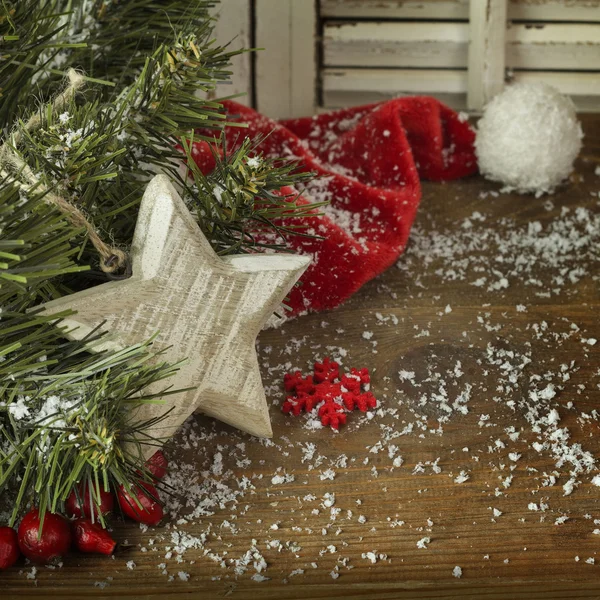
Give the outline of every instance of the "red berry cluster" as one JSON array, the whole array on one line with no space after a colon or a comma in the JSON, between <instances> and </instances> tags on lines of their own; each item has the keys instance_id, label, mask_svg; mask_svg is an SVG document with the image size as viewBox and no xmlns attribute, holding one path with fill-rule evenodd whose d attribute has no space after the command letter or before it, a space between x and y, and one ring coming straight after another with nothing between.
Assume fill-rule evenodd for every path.
<instances>
[{"instance_id":1,"label":"red berry cluster","mask_svg":"<svg viewBox=\"0 0 600 600\"><path fill-rule=\"evenodd\" d=\"M13 566L21 554L32 561L46 563L57 559L66 554L71 546L84 553L99 553L111 556L117 545L110 535L98 522L100 515L105 519L113 512L115 498L112 493L101 489L98 506L93 503L91 491L86 486L80 485L69 494L65 504L65 512L72 520L67 520L63 516L45 511L42 529L40 534L40 511L35 507L24 516L17 531L9 527L0 527L0 570ZM132 488L133 495L127 492L124 486L120 485L116 491L116 499L123 514L139 522L149 525L156 525L163 519L163 511L156 488L151 483L143 483ZM159 449L146 464L147 470L158 480L166 475L168 463L163 453Z\"/></svg>"},{"instance_id":2,"label":"red berry cluster","mask_svg":"<svg viewBox=\"0 0 600 600\"><path fill-rule=\"evenodd\" d=\"M376 407L377 402L373 394L369 391L370 377L369 371L365 368L359 370L352 367L350 372L340 376L339 371L339 364L326 357L323 361L314 363L313 375L303 376L300 371L285 374L284 379L285 390L294 394L287 397L282 407L284 413L298 415L303 411L307 413L312 411L318 406L318 415L323 425L338 430L340 426L345 424L347 419L347 413L357 408L363 412Z\"/></svg>"}]
</instances>

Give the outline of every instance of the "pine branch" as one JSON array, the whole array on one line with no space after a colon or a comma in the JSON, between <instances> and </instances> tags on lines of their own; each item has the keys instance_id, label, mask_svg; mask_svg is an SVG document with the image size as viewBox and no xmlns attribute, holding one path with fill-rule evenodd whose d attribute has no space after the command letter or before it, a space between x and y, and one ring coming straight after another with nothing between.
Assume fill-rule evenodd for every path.
<instances>
[{"instance_id":1,"label":"pine branch","mask_svg":"<svg viewBox=\"0 0 600 600\"><path fill-rule=\"evenodd\" d=\"M38 101L44 102L56 95L62 86L62 79L69 68L82 69L93 79L111 82L122 87L131 84L138 76L148 57L162 45L171 46L175 34L195 37L197 47L204 48L210 40L213 25L208 10L217 4L217 0L45 0L3 0L0 4L0 44L3 52L0 61L0 91L2 95L0 106L0 121L3 129L10 125L25 111L33 111ZM216 74L216 78L227 79L230 74L225 60ZM104 101L111 98L110 88L103 88L98 91Z\"/></svg>"},{"instance_id":2,"label":"pine branch","mask_svg":"<svg viewBox=\"0 0 600 600\"><path fill-rule=\"evenodd\" d=\"M44 194L33 188L23 186L12 177L5 173L0 182L0 303L4 311L20 311L40 301L57 295L53 280L58 276L87 270L87 266L78 266L73 260L82 247L72 244L78 233L58 212L47 205L43 199Z\"/></svg>"},{"instance_id":3,"label":"pine branch","mask_svg":"<svg viewBox=\"0 0 600 600\"><path fill-rule=\"evenodd\" d=\"M54 320L32 311L38 304L107 279L89 268L99 261L89 242L90 228L74 226L57 196L79 212L102 239L127 249L131 241L145 184L157 170L165 171L179 184L203 231L218 252L256 251L264 246L285 249L285 237L296 230L293 225L281 226L281 219L314 213L315 205L299 205L295 195L283 196L277 192L282 186L305 182L311 174L298 172L297 163L262 157L256 151L256 144L247 139L236 151L228 154L221 131L227 126L220 102L207 99L217 82L228 80L230 59L236 53L214 44L208 10L215 2L201 0L0 0L0 144L0 332L0 497L10 488L15 490L13 521L24 504L35 501L41 509L58 510L77 482L88 482L97 500L101 488L122 484L128 488L140 478L151 478L143 466L141 445L157 443L145 434L152 423L136 422L131 409L140 403L160 400L145 390L163 379L168 394L168 378L178 366L161 364L147 343L117 352L90 355L84 342L70 342ZM189 158L193 139L204 139L215 145L216 170L204 177ZM65 87L65 75L72 67L82 71L77 86ZM182 166L187 154L192 179L182 178ZM192 132L199 128L215 131L209 140Z\"/></svg>"},{"instance_id":4,"label":"pine branch","mask_svg":"<svg viewBox=\"0 0 600 600\"><path fill-rule=\"evenodd\" d=\"M266 248L282 251L287 250L286 239L289 234L302 235L302 231L289 224L292 219L315 214L322 204L298 204L298 192L283 194L279 190L285 186L294 186L312 179L315 173L299 170L299 162L263 156L258 150L262 140L245 138L235 151L228 153L223 137L219 145L211 147L216 166L209 175L204 175L193 161L191 140L181 139L192 177L192 182L184 182L186 186L185 199L193 211L202 229L213 242L215 249L222 254L255 251ZM288 224L284 226L279 224L284 217ZM217 149L222 149L222 156Z\"/></svg>"},{"instance_id":5,"label":"pine branch","mask_svg":"<svg viewBox=\"0 0 600 600\"><path fill-rule=\"evenodd\" d=\"M84 342L58 343L35 369L32 364L19 378L19 389L9 386L5 378L1 392L7 402L0 406L0 415L4 414L4 425L0 425L0 434L6 443L0 445L0 492L10 484L19 490L10 523L15 521L21 507L34 501L41 511L48 510L55 512L62 509L64 502L77 482L86 481L93 490L100 480L104 489L126 482L130 486L141 480L152 481L151 475L143 467L141 444L153 443L144 433L150 423L134 421L135 408L146 402L161 402L160 398L176 391L167 389L158 396L144 393L148 385L167 378L177 369L177 365L156 364L147 343L110 354L88 355ZM7 366L1 371L14 373L14 366L25 363L18 350L7 353Z\"/></svg>"}]
</instances>

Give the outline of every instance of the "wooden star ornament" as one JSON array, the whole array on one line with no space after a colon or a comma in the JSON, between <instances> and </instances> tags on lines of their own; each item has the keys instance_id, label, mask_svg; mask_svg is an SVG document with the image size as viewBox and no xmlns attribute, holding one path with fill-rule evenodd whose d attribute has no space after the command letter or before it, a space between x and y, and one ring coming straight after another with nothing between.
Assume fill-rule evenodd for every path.
<instances>
[{"instance_id":1,"label":"wooden star ornament","mask_svg":"<svg viewBox=\"0 0 600 600\"><path fill-rule=\"evenodd\" d=\"M169 382L173 389L194 388L188 391L167 396L163 404L143 404L134 415L142 421L164 414L168 408L174 409L149 434L161 439L171 437L188 416L197 409L256 436L271 437L272 431L255 348L256 336L309 264L310 257L276 254L217 256L178 194L164 175L157 175L149 183L141 203L131 253L132 275L129 279L111 282L44 304L45 312L52 314L71 309L78 313L63 320L70 330L67 334L71 339L82 339L101 324L108 333L93 350L122 348L145 341L155 335L154 350L166 350L159 359L172 363L187 360ZM149 388L149 392L160 392L165 386L160 381Z\"/></svg>"}]
</instances>

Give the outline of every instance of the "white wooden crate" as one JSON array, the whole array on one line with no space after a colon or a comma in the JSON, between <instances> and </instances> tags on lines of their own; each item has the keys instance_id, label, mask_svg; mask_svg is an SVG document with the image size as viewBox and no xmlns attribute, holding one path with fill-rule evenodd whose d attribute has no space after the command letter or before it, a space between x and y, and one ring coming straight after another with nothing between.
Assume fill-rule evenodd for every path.
<instances>
[{"instance_id":1,"label":"white wooden crate","mask_svg":"<svg viewBox=\"0 0 600 600\"><path fill-rule=\"evenodd\" d=\"M253 34L252 29L252 6L250 0L224 0L221 4L217 5L213 11L218 18L215 24L214 35L217 43L221 45L229 44L228 49L234 50L251 47ZM248 105L252 104L252 94L253 80L251 63L252 59L251 54L247 52L234 57L231 65L232 77L230 82L218 86L216 95L220 97L237 95L236 101Z\"/></svg>"},{"instance_id":2,"label":"white wooden crate","mask_svg":"<svg viewBox=\"0 0 600 600\"><path fill-rule=\"evenodd\" d=\"M467 70L376 69L372 70L354 69L332 69L324 69L323 75L324 91L322 108L343 107L375 102L405 95L432 95L456 110L464 110L467 105L468 75ZM595 73L541 72L516 72L511 76L515 81L534 82L543 81L552 85L565 94L571 95L579 111L600 112L600 77Z\"/></svg>"},{"instance_id":3,"label":"white wooden crate","mask_svg":"<svg viewBox=\"0 0 600 600\"><path fill-rule=\"evenodd\" d=\"M545 81L571 95L580 110L600 111L600 0L372 0L321 0L319 17L322 24L321 103L326 109L379 100L406 94L431 94L455 108L478 110L511 79L523 81Z\"/></svg>"},{"instance_id":4,"label":"white wooden crate","mask_svg":"<svg viewBox=\"0 0 600 600\"><path fill-rule=\"evenodd\" d=\"M467 68L470 36L469 22L406 22L372 21L340 22L326 21L323 33L323 67L343 67L452 68ZM597 71L600 67L600 24L551 23L538 26L527 23L509 23L506 33L506 67L514 69L544 70L553 69Z\"/></svg>"},{"instance_id":5,"label":"white wooden crate","mask_svg":"<svg viewBox=\"0 0 600 600\"><path fill-rule=\"evenodd\" d=\"M332 18L353 19L411 19L434 20L469 20L470 0L320 0L320 16L324 19ZM508 4L508 18L512 20L543 21L584 21L592 20L593 12L598 10L600 5L597 0L510 0ZM488 0L473 0L485 4Z\"/></svg>"},{"instance_id":6,"label":"white wooden crate","mask_svg":"<svg viewBox=\"0 0 600 600\"><path fill-rule=\"evenodd\" d=\"M248 91L247 104L252 98L259 111L276 118L313 114L316 110L360 104L406 94L431 94L455 108L478 110L510 80L545 81L572 96L579 110L600 111L600 0L222 0L218 36L220 42L237 35L239 39L233 44L265 49L238 58L234 67L234 84L219 91L225 94Z\"/></svg>"}]
</instances>

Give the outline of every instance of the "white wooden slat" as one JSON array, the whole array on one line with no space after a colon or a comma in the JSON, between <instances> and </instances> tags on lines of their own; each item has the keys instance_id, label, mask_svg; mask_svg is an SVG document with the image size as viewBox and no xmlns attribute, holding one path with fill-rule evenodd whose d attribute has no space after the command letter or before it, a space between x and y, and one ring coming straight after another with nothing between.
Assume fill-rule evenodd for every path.
<instances>
[{"instance_id":1,"label":"white wooden slat","mask_svg":"<svg viewBox=\"0 0 600 600\"><path fill-rule=\"evenodd\" d=\"M256 0L255 9L256 35L256 47L265 49L258 52L256 56L256 102L258 110L273 118L292 117L313 114L316 104L316 4L314 0Z\"/></svg>"},{"instance_id":2,"label":"white wooden slat","mask_svg":"<svg viewBox=\"0 0 600 600\"><path fill-rule=\"evenodd\" d=\"M290 32L290 16L291 10L290 3L286 0L257 0L255 7L255 44L258 49L255 59L256 93L256 103L258 109L269 116L276 118L290 110L291 98L291 78L290 65L291 59Z\"/></svg>"},{"instance_id":3,"label":"white wooden slat","mask_svg":"<svg viewBox=\"0 0 600 600\"><path fill-rule=\"evenodd\" d=\"M600 22L600 0L510 0L508 10L508 18L512 20L535 21L593 21Z\"/></svg>"},{"instance_id":4,"label":"white wooden slat","mask_svg":"<svg viewBox=\"0 0 600 600\"><path fill-rule=\"evenodd\" d=\"M467 93L468 80L467 71L461 70L379 69L375 70L353 69L323 69L323 87L325 91L374 91L392 94L407 93ZM513 80L532 82L545 81L563 93L577 95L597 95L600 102L600 77L594 73L558 72L516 72L512 74Z\"/></svg>"},{"instance_id":5,"label":"white wooden slat","mask_svg":"<svg viewBox=\"0 0 600 600\"><path fill-rule=\"evenodd\" d=\"M400 67L466 68L469 37L468 23L366 22L342 23L329 21L325 23L323 35L323 63L329 67ZM520 23L509 25L506 35L506 65L514 69L545 69L600 70L600 24L561 24L553 23L535 26Z\"/></svg>"},{"instance_id":6,"label":"white wooden slat","mask_svg":"<svg viewBox=\"0 0 600 600\"><path fill-rule=\"evenodd\" d=\"M316 44L317 22L317 5L316 0L302 0L302 2L291 0L291 14L292 34L291 39L292 47L291 62L292 84L291 107L289 114L284 116L295 117L313 115L316 105L317 67L317 48Z\"/></svg>"},{"instance_id":7,"label":"white wooden slat","mask_svg":"<svg viewBox=\"0 0 600 600\"><path fill-rule=\"evenodd\" d=\"M405 19L467 20L469 16L469 0L321 0L321 14L322 18ZM508 18L514 20L545 21L600 21L600 0L510 0L508 8ZM480 3L486 0L472 0Z\"/></svg>"},{"instance_id":8,"label":"white wooden slat","mask_svg":"<svg viewBox=\"0 0 600 600\"><path fill-rule=\"evenodd\" d=\"M534 27L521 23L509 25L506 36L506 65L511 68L518 69L540 69L557 70L561 69L580 70L600 70L600 24L546 24Z\"/></svg>"},{"instance_id":9,"label":"white wooden slat","mask_svg":"<svg viewBox=\"0 0 600 600\"><path fill-rule=\"evenodd\" d=\"M467 102L469 108L479 110L497 94L503 89L505 69L505 47L507 12L507 0L475 0L470 3L470 38L468 54L468 79Z\"/></svg>"},{"instance_id":10,"label":"white wooden slat","mask_svg":"<svg viewBox=\"0 0 600 600\"><path fill-rule=\"evenodd\" d=\"M251 47L251 5L250 0L229 0L218 5L213 12L218 18L215 25L214 35L218 44L223 45L231 43L229 47L232 50ZM244 53L233 57L230 69L233 73L229 84L219 84L215 95L220 97L240 94L244 94L235 100L248 106L251 102L252 83L251 60L251 53Z\"/></svg>"},{"instance_id":11,"label":"white wooden slat","mask_svg":"<svg viewBox=\"0 0 600 600\"><path fill-rule=\"evenodd\" d=\"M600 110L600 76L595 73L557 72L513 72L512 77L513 81L536 82L545 82L555 87L562 93L573 96L583 96L596 97L596 103L597 110Z\"/></svg>"},{"instance_id":12,"label":"white wooden slat","mask_svg":"<svg viewBox=\"0 0 600 600\"><path fill-rule=\"evenodd\" d=\"M360 22L349 24L338 24L329 22L324 26L323 43L323 62L327 66L414 67L466 67L469 36L469 28L467 23L438 23Z\"/></svg>"},{"instance_id":13,"label":"white wooden slat","mask_svg":"<svg viewBox=\"0 0 600 600\"><path fill-rule=\"evenodd\" d=\"M467 72L462 70L378 69L374 70L356 69L323 69L323 107L328 108L337 108L374 102L404 95L424 94L431 95L459 110L466 110L466 95L468 83ZM571 96L579 110L595 112L600 111L600 77L593 73L535 72L514 72L515 81L535 82L543 81Z\"/></svg>"},{"instance_id":14,"label":"white wooden slat","mask_svg":"<svg viewBox=\"0 0 600 600\"><path fill-rule=\"evenodd\" d=\"M412 94L467 93L467 72L463 70L452 70L386 69L368 70L367 69L323 69L323 92L373 92L396 95L407 93Z\"/></svg>"},{"instance_id":15,"label":"white wooden slat","mask_svg":"<svg viewBox=\"0 0 600 600\"><path fill-rule=\"evenodd\" d=\"M365 105L389 100L397 97L410 96L416 94L402 93L395 93L370 90L372 91L328 91L323 93L323 104L318 110L320 113L342 108ZM437 93L433 94L427 94L434 97L449 107L457 111L466 110L466 93L460 94Z\"/></svg>"},{"instance_id":16,"label":"white wooden slat","mask_svg":"<svg viewBox=\"0 0 600 600\"><path fill-rule=\"evenodd\" d=\"M396 0L321 0L321 17L328 18L380 18L389 19L393 18L402 19L468 19L469 7L469 0L410 0L406 1Z\"/></svg>"}]
</instances>

